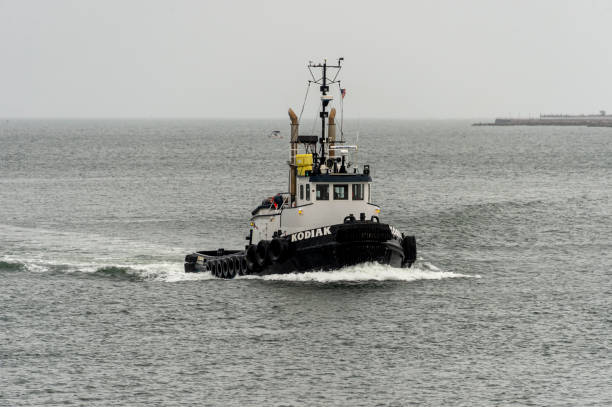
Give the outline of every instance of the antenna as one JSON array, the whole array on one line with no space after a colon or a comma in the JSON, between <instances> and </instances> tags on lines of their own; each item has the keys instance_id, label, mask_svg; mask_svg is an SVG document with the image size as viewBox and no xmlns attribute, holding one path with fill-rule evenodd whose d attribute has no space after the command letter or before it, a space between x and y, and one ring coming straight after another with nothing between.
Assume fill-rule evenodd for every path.
<instances>
[{"instance_id":1,"label":"antenna","mask_svg":"<svg viewBox=\"0 0 612 407\"><path fill-rule=\"evenodd\" d=\"M356 165L359 165L359 159L358 155L359 151L359 137L360 133L359 129L356 133L356 137L355 146L356 146L355 151L355 161Z\"/></svg>"},{"instance_id":2,"label":"antenna","mask_svg":"<svg viewBox=\"0 0 612 407\"><path fill-rule=\"evenodd\" d=\"M327 106L333 99L332 95L328 95L330 85L338 82L337 78L341 69L341 62L345 59L341 56L338 60L337 65L328 65L327 59L324 59L323 63L314 63L309 60L308 68L313 78L312 82L320 85L321 99L321 111L319 115L321 119L321 135L320 140L321 146L318 161L314 163L313 172L317 173L320 172L320 166L326 162L326 144L330 142L326 137L325 131L326 125L326 120L330 114L326 110ZM317 80L312 72L312 68L320 68L322 72L322 77ZM336 69L335 75L331 81L328 75L328 69Z\"/></svg>"}]
</instances>

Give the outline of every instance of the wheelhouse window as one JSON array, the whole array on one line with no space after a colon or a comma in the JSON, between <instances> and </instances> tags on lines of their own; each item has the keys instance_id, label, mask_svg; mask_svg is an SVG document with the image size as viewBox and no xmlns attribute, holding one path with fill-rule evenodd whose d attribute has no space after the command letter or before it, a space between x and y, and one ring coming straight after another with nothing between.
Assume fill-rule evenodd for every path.
<instances>
[{"instance_id":1,"label":"wheelhouse window","mask_svg":"<svg viewBox=\"0 0 612 407\"><path fill-rule=\"evenodd\" d=\"M304 199L304 185L300 185L300 200Z\"/></svg>"},{"instance_id":2,"label":"wheelhouse window","mask_svg":"<svg viewBox=\"0 0 612 407\"><path fill-rule=\"evenodd\" d=\"M327 184L316 184L316 200L329 200L329 185Z\"/></svg>"},{"instance_id":3,"label":"wheelhouse window","mask_svg":"<svg viewBox=\"0 0 612 407\"><path fill-rule=\"evenodd\" d=\"M333 187L334 189L334 200L348 200L348 184L340 185L335 184Z\"/></svg>"},{"instance_id":4,"label":"wheelhouse window","mask_svg":"<svg viewBox=\"0 0 612 407\"><path fill-rule=\"evenodd\" d=\"M306 200L309 201L310 201L310 185L308 184L307 183L305 188L306 190Z\"/></svg>"},{"instance_id":5,"label":"wheelhouse window","mask_svg":"<svg viewBox=\"0 0 612 407\"><path fill-rule=\"evenodd\" d=\"M363 200L364 198L364 184L352 184L352 200Z\"/></svg>"}]
</instances>

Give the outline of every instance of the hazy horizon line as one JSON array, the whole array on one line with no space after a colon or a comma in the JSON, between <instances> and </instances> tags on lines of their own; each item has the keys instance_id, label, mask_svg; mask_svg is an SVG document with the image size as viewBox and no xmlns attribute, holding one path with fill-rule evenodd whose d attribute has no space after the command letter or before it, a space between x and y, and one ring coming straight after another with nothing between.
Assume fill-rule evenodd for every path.
<instances>
[{"instance_id":1,"label":"hazy horizon line","mask_svg":"<svg viewBox=\"0 0 612 407\"><path fill-rule=\"evenodd\" d=\"M289 121L288 117L243 117L231 116L209 117L179 116L123 116L87 116L80 117L76 116L72 117L68 116L34 116L12 117L4 117L0 116L0 121L21 120L285 120ZM411 120L415 121L434 120L442 121L449 120L492 120L499 117L513 117L520 118L532 116L515 116L461 117L381 117L347 117L343 120L357 121L362 120Z\"/></svg>"}]
</instances>

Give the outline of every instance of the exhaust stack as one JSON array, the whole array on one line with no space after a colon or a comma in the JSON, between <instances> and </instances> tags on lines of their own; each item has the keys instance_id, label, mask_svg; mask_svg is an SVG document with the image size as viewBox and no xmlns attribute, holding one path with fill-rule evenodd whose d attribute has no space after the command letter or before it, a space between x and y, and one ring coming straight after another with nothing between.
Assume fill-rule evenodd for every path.
<instances>
[{"instance_id":1,"label":"exhaust stack","mask_svg":"<svg viewBox=\"0 0 612 407\"><path fill-rule=\"evenodd\" d=\"M291 205L296 201L296 173L297 171L296 158L298 142L299 124L297 116L293 110L289 108L288 112L291 122L290 153L291 151L290 168L290 187Z\"/></svg>"},{"instance_id":2,"label":"exhaust stack","mask_svg":"<svg viewBox=\"0 0 612 407\"><path fill-rule=\"evenodd\" d=\"M329 115L328 122L328 127L329 149L329 157L335 157L335 150L331 147L334 147L336 139L336 128L335 121L336 109L332 108Z\"/></svg>"}]
</instances>

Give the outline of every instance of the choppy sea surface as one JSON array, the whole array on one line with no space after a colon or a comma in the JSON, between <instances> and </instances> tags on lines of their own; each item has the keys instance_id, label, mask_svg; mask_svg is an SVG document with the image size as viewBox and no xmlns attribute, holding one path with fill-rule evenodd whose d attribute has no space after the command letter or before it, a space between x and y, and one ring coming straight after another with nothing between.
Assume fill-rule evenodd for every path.
<instances>
[{"instance_id":1,"label":"choppy sea surface","mask_svg":"<svg viewBox=\"0 0 612 407\"><path fill-rule=\"evenodd\" d=\"M344 126L349 142L359 133L359 162L371 164L374 180L373 201L382 206L381 219L418 238L419 259L414 269L400 270L369 263L332 272L215 280L203 274L183 274L183 255L199 249L243 247L251 209L264 197L287 190L288 120L1 120L0 131L0 406L66 405L109 406L193 405L492 406L612 406L612 129L569 127L471 127L468 121L362 121ZM267 137L278 128L284 139Z\"/></svg>"}]
</instances>

